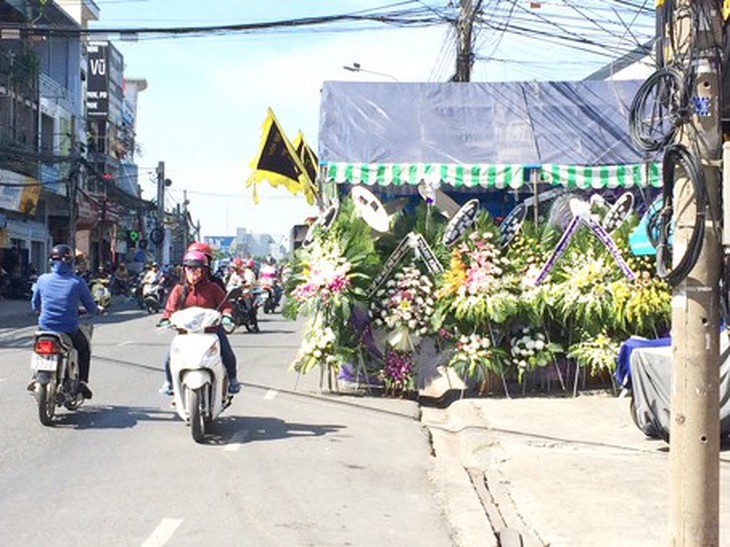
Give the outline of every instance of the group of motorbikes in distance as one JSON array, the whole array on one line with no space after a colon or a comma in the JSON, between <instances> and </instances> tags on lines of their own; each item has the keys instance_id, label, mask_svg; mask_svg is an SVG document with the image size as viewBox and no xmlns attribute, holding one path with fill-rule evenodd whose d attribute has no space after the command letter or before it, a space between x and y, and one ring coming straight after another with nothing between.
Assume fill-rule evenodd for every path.
<instances>
[{"instance_id":1,"label":"group of motorbikes in distance","mask_svg":"<svg viewBox=\"0 0 730 547\"><path fill-rule=\"evenodd\" d=\"M164 307L167 297L178 281L179 274L174 267L161 270L157 279L151 282L144 282L146 269L131 275L125 280L100 268L96 276L85 276L92 296L98 305L106 309L111 305L112 297L121 295L134 300L139 308L153 314L160 312ZM232 324L226 327L226 331L229 335L239 326L245 327L246 331L255 333L260 332L258 321L259 309L267 314L274 313L280 304L283 291L280 278L276 278L271 284L258 284L248 287L241 287L228 292L228 298L233 305ZM230 274L224 268L219 268L215 273L225 284Z\"/></svg>"},{"instance_id":2,"label":"group of motorbikes in distance","mask_svg":"<svg viewBox=\"0 0 730 547\"><path fill-rule=\"evenodd\" d=\"M172 373L175 410L190 428L192 438L197 442L203 442L207 426L233 401L228 391L228 381L222 362L218 338L213 332L222 319L219 311L194 307L172 313L169 326L176 334L171 343L172 348L170 365ZM63 407L71 411L77 410L84 402L79 386L78 354L67 334L39 330L35 335L31 360L32 380L28 388L36 400L39 419L43 425L53 426L56 409ZM166 297L178 281L180 272L175 268L162 270L153 283L144 282L147 269L133 275L121 277L99 268L96 275L89 276L77 271L89 284L91 294L98 306L106 310L111 304L113 296L121 295L135 300L140 308L154 314L164 307ZM227 299L233 303L233 325L224 329L229 333L242 324L248 332L259 332L257 313L260 307L267 313L273 313L279 304L282 292L280 275L274 281L247 287L233 288L227 292ZM90 343L93 330L93 322L82 321L82 329ZM230 273L220 269L217 274L227 278Z\"/></svg>"}]
</instances>

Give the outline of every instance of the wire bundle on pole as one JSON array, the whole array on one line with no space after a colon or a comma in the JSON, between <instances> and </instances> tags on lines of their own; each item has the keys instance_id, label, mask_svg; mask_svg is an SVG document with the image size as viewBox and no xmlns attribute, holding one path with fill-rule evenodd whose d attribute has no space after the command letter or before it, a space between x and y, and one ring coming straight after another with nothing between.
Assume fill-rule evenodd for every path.
<instances>
[{"instance_id":1,"label":"wire bundle on pole","mask_svg":"<svg viewBox=\"0 0 730 547\"><path fill-rule=\"evenodd\" d=\"M666 148L663 159L663 205L647 224L647 233L657 252L657 275L675 287L685 279L695 265L702 249L708 204L705 173L696 153L684 146L673 142L680 129L699 133L693 122L693 115L699 106L692 101L697 65L710 54L710 63L722 64L722 51L718 44L701 44L697 33L709 24L712 10L720 9L720 3L710 8L703 7L678 10L672 1L661 6L658 15L658 28L667 29L666 33L659 37L657 48L658 69L642 84L632 102L629 118L629 129L632 140L639 149L648 152L657 152ZM673 257L670 241L672 234L672 219L674 212L674 182L678 167L687 176L692 186L696 211L691 235L683 254L680 258ZM688 18L691 31L682 37L674 30L681 18ZM674 55L669 62L665 57L666 51Z\"/></svg>"},{"instance_id":2,"label":"wire bundle on pole","mask_svg":"<svg viewBox=\"0 0 730 547\"><path fill-rule=\"evenodd\" d=\"M697 158L685 146L678 144L672 144L665 152L663 160L663 204L660 215L659 239L656 258L657 275L666 280L669 284L674 286L681 282L690 272L697 262L701 251L704 234L707 205L707 197L704 172ZM685 252L672 268L672 257L669 242L671 234L671 221L674 211L674 201L673 196L676 167L682 169L692 184L695 206L695 219L691 235Z\"/></svg>"}]
</instances>

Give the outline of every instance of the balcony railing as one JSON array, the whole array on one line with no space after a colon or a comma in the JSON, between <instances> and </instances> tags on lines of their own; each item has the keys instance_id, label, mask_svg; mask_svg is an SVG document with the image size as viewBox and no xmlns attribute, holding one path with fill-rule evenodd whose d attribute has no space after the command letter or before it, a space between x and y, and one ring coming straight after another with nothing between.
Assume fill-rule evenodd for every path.
<instances>
[{"instance_id":1,"label":"balcony railing","mask_svg":"<svg viewBox=\"0 0 730 547\"><path fill-rule=\"evenodd\" d=\"M76 111L78 105L75 97L69 90L57 82L57 81L45 74L40 74L39 78L40 88L40 98L51 99L57 102L63 108L70 112Z\"/></svg>"}]
</instances>

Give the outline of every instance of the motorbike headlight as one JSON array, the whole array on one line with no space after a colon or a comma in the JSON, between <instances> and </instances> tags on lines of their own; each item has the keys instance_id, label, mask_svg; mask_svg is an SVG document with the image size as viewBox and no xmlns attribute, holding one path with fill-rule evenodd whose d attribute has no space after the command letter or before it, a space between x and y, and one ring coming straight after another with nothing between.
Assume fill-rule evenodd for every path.
<instances>
[{"instance_id":1,"label":"motorbike headlight","mask_svg":"<svg viewBox=\"0 0 730 547\"><path fill-rule=\"evenodd\" d=\"M219 348L217 342L211 345L203 356L202 360L202 364L205 365L218 358L219 352L220 354Z\"/></svg>"}]
</instances>

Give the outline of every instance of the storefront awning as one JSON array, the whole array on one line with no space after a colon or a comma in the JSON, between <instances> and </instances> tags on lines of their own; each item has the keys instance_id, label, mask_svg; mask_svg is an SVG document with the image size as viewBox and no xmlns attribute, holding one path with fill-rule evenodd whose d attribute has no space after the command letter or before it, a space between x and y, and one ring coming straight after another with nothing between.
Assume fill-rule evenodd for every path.
<instances>
[{"instance_id":1,"label":"storefront awning","mask_svg":"<svg viewBox=\"0 0 730 547\"><path fill-rule=\"evenodd\" d=\"M567 188L590 189L646 187L662 187L660 167L657 163L618 165L585 166L550 164L539 166L526 166L518 164L450 164L416 163L411 164L391 163L375 164L332 162L325 165L325 177L328 182L388 186L418 185L422 181L447 185L457 188L463 187L472 188L476 187L501 189L506 188L516 189L533 183L528 171L537 171L540 182L563 186Z\"/></svg>"}]
</instances>

